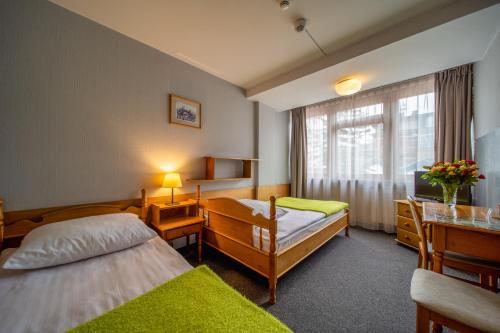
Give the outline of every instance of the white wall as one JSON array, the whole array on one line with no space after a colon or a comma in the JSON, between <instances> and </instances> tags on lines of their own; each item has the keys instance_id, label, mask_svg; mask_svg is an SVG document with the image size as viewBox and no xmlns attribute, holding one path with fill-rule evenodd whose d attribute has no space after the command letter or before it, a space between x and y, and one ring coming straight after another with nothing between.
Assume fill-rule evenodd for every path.
<instances>
[{"instance_id":1,"label":"white wall","mask_svg":"<svg viewBox=\"0 0 500 333\"><path fill-rule=\"evenodd\" d=\"M500 126L500 33L497 33L496 37L492 42L482 61L476 63L474 69L475 73L474 82L474 101L475 115L474 119L475 123L476 138L484 136Z\"/></svg>"},{"instance_id":2,"label":"white wall","mask_svg":"<svg viewBox=\"0 0 500 333\"><path fill-rule=\"evenodd\" d=\"M487 180L481 181L475 189L475 194L476 204L483 206L496 207L500 202L500 35L498 32L496 37L492 42L482 61L476 63L474 67L474 116L476 140L475 143L475 158L478 162L482 172L486 174Z\"/></svg>"},{"instance_id":3,"label":"white wall","mask_svg":"<svg viewBox=\"0 0 500 333\"><path fill-rule=\"evenodd\" d=\"M257 125L254 104L246 99L242 89L49 2L33 0L23 1L7 0L0 3L0 196L4 198L6 210L14 210L139 197L139 188L146 187L154 194L166 195L168 191L159 191L163 169L176 169L186 178L204 176L203 155L257 157ZM167 93L173 93L199 101L202 105L202 130L168 124ZM242 187L255 185L255 178L249 181L203 185L204 190L227 187ZM192 191L194 186L186 181L184 191Z\"/></svg>"},{"instance_id":4,"label":"white wall","mask_svg":"<svg viewBox=\"0 0 500 333\"><path fill-rule=\"evenodd\" d=\"M264 104L256 102L256 107L258 110L258 126L259 132L258 136L259 174L259 178L258 182L260 186L266 185L281 184L289 183L289 115L289 111L278 112Z\"/></svg>"}]
</instances>

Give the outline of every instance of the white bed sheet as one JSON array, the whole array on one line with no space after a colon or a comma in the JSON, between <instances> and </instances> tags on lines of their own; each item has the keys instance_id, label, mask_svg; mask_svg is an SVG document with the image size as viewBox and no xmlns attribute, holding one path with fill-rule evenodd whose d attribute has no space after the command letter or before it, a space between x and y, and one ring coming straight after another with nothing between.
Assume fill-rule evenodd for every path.
<instances>
[{"instance_id":1,"label":"white bed sheet","mask_svg":"<svg viewBox=\"0 0 500 333\"><path fill-rule=\"evenodd\" d=\"M181 255L160 238L157 237L141 245L121 251L69 264L37 270L7 270L0 268L0 332L5 333L63 332L72 327L96 317L193 268ZM5 250L0 259L0 267L8 256Z\"/></svg>"},{"instance_id":2,"label":"white bed sheet","mask_svg":"<svg viewBox=\"0 0 500 333\"><path fill-rule=\"evenodd\" d=\"M342 210L336 213L322 218L309 224L304 226L304 227L277 240L277 248L278 250L286 248L294 244L310 235L319 230L324 226L337 219L345 213L345 210ZM266 244L263 239L263 248L268 251L269 246L267 241L267 249L264 245Z\"/></svg>"},{"instance_id":3,"label":"white bed sheet","mask_svg":"<svg viewBox=\"0 0 500 333\"><path fill-rule=\"evenodd\" d=\"M297 242L318 230L332 221L337 219L345 213L344 209L334 214L327 216L322 212L296 210L288 208L280 207L282 209L286 211L287 213L277 219L277 247L278 251L287 247ZM253 243L254 247L260 248L260 227L254 226L253 231ZM263 241L262 249L265 251L269 251L269 233L267 229L262 229Z\"/></svg>"}]
</instances>

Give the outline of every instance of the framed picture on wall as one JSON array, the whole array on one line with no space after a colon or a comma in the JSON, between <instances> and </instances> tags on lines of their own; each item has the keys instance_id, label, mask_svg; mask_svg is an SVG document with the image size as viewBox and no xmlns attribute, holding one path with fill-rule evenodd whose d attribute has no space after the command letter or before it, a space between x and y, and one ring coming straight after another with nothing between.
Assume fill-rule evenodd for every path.
<instances>
[{"instance_id":1,"label":"framed picture on wall","mask_svg":"<svg viewBox=\"0 0 500 333\"><path fill-rule=\"evenodd\" d=\"M193 127L197 128L201 128L201 103L179 96L172 94L169 95L170 102L169 119L171 123Z\"/></svg>"}]
</instances>

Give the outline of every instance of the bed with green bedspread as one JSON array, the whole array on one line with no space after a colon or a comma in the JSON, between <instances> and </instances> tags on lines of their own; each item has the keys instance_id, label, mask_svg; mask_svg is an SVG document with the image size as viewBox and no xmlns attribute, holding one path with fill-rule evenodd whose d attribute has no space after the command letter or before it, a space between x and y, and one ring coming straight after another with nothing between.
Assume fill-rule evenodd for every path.
<instances>
[{"instance_id":1,"label":"bed with green bedspread","mask_svg":"<svg viewBox=\"0 0 500 333\"><path fill-rule=\"evenodd\" d=\"M291 332L289 328L270 314L247 299L224 282L213 272L204 265L193 269L114 309L94 319L80 325L68 331L69 333L118 332L122 333L131 332Z\"/></svg>"},{"instance_id":2,"label":"bed with green bedspread","mask_svg":"<svg viewBox=\"0 0 500 333\"><path fill-rule=\"evenodd\" d=\"M308 211L314 211L323 213L327 216L332 215L344 209L348 208L348 204L344 202L335 201L319 200L306 199L290 197L281 197L276 200L276 205L280 207L290 208L292 209Z\"/></svg>"}]
</instances>

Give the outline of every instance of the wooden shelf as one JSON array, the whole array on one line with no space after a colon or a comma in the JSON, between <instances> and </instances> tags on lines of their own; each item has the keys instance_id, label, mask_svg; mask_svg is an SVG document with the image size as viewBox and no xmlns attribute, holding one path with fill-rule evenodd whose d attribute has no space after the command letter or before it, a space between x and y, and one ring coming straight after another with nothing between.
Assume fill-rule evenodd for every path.
<instances>
[{"instance_id":1,"label":"wooden shelf","mask_svg":"<svg viewBox=\"0 0 500 333\"><path fill-rule=\"evenodd\" d=\"M212 158L218 160L216 159L223 160L238 160L245 161L243 160L252 161L259 161L259 159L253 158L249 158L231 157L223 157L209 156L205 156L205 158Z\"/></svg>"},{"instance_id":2,"label":"wooden shelf","mask_svg":"<svg viewBox=\"0 0 500 333\"><path fill-rule=\"evenodd\" d=\"M257 161L259 159L249 158L225 157L205 156L205 178L201 179L188 179L188 181L199 182L229 181L239 181L252 179L252 162ZM238 161L242 162L242 168L241 177L216 178L215 175L216 164L216 160L227 160Z\"/></svg>"},{"instance_id":3,"label":"wooden shelf","mask_svg":"<svg viewBox=\"0 0 500 333\"><path fill-rule=\"evenodd\" d=\"M245 177L247 178L241 177L239 178L223 178L205 179L188 179L185 181L198 182L208 182L225 181L240 181L253 179L250 177Z\"/></svg>"}]
</instances>

